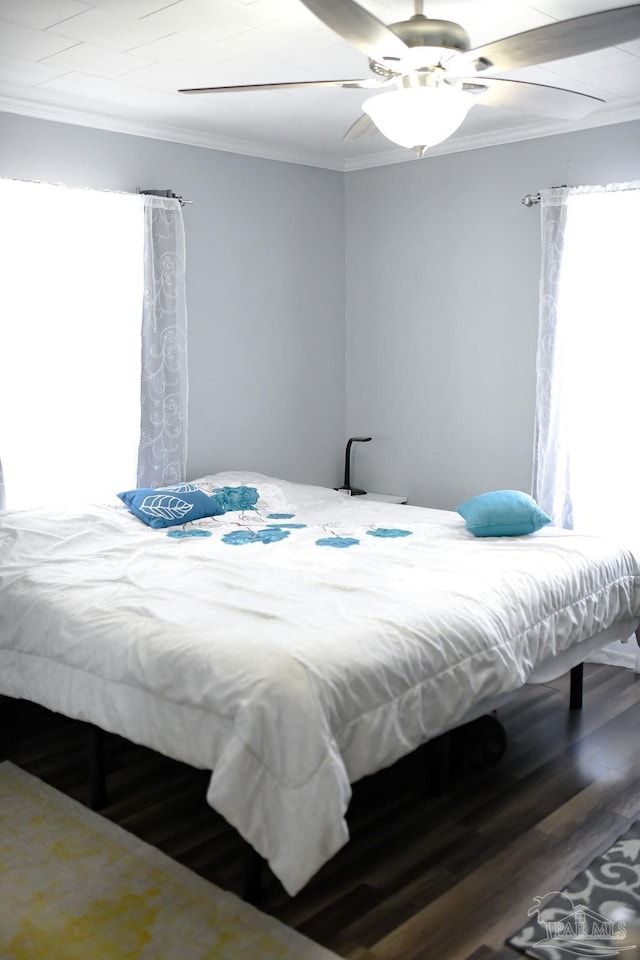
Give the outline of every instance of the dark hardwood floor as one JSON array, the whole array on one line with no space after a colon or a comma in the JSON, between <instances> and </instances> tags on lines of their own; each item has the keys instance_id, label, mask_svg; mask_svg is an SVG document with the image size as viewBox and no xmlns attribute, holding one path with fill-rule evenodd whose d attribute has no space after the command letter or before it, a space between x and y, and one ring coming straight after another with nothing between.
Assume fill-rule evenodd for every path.
<instances>
[{"instance_id":1,"label":"dark hardwood floor","mask_svg":"<svg viewBox=\"0 0 640 960\"><path fill-rule=\"evenodd\" d=\"M568 711L568 677L546 686L526 688L498 715L510 738L506 754L496 767L456 776L442 796L425 795L425 753L421 751L355 786L349 818L352 841L294 898L289 898L270 874L261 908L349 960L502 960L521 956L505 947L505 939L525 922L533 897L560 889L640 816L640 679L631 670L590 664L585 668L585 698L582 712ZM245 844L204 801L208 775L109 735L107 747L109 801L102 814L218 885L240 893ZM85 756L86 728L27 703L0 699L4 757L79 801L88 803Z\"/></svg>"}]
</instances>

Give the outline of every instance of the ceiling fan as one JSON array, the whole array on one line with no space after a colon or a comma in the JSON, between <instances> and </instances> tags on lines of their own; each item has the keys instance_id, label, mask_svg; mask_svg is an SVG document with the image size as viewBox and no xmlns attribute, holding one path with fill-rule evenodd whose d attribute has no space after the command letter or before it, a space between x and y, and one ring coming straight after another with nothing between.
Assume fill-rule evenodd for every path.
<instances>
[{"instance_id":1,"label":"ceiling fan","mask_svg":"<svg viewBox=\"0 0 640 960\"><path fill-rule=\"evenodd\" d=\"M466 29L454 22L426 17L423 12L423 0L414 0L415 13L407 20L386 25L353 0L300 0L323 23L367 55L372 77L360 79L306 81L181 89L179 93L194 94L315 87L337 87L375 91L363 104L363 114L348 130L344 139L356 139L380 132L390 140L424 155L427 149L453 135L475 103L562 118L581 118L603 102L600 98L562 88L491 76L500 73L591 52L640 37L640 3L556 22L472 48Z\"/></svg>"}]
</instances>

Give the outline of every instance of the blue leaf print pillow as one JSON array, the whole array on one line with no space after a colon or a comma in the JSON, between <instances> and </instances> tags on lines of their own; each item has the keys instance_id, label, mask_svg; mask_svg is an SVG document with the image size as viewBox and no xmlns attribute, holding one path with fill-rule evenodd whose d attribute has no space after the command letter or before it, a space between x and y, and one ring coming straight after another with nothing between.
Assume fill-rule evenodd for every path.
<instances>
[{"instance_id":1,"label":"blue leaf print pillow","mask_svg":"<svg viewBox=\"0 0 640 960\"><path fill-rule=\"evenodd\" d=\"M190 482L184 482L160 488L165 492L170 492L183 493L194 492L200 489L197 485Z\"/></svg>"},{"instance_id":2,"label":"blue leaf print pillow","mask_svg":"<svg viewBox=\"0 0 640 960\"><path fill-rule=\"evenodd\" d=\"M163 528L204 518L224 514L224 508L217 498L209 495L198 489L177 491L170 488L139 488L133 490L122 492L117 495L133 514L148 526L155 528Z\"/></svg>"}]
</instances>

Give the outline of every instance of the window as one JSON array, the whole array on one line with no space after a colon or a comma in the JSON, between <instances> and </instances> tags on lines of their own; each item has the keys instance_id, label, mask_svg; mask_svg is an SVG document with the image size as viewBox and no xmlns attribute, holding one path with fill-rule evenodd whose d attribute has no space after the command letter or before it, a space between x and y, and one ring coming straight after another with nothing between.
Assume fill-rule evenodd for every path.
<instances>
[{"instance_id":1,"label":"window","mask_svg":"<svg viewBox=\"0 0 640 960\"><path fill-rule=\"evenodd\" d=\"M8 508L19 508L71 501L112 499L117 491L135 486L140 426L141 341L144 235L144 197L0 179L2 302L0 317L0 451Z\"/></svg>"},{"instance_id":2,"label":"window","mask_svg":"<svg viewBox=\"0 0 640 960\"><path fill-rule=\"evenodd\" d=\"M640 281L638 270L640 207L640 183L548 191L542 195L544 242L540 336L538 358L538 427L536 497L558 524L581 531L613 536L640 547L640 514L636 508L640 457L637 435L638 362L640 355Z\"/></svg>"},{"instance_id":3,"label":"window","mask_svg":"<svg viewBox=\"0 0 640 960\"><path fill-rule=\"evenodd\" d=\"M570 462L570 491L574 529L619 537L640 547L640 515L636 509L638 478L640 474L640 446L637 441L640 341L639 259L640 189L579 192L569 197L563 254L559 282L558 315L559 347L562 351L564 405Z\"/></svg>"},{"instance_id":4,"label":"window","mask_svg":"<svg viewBox=\"0 0 640 960\"><path fill-rule=\"evenodd\" d=\"M570 527L580 532L612 537L640 554L640 515L637 492L640 463L640 447L637 441L638 360L640 353L639 263L640 182L603 187L557 188L541 192L543 252L542 262L534 480L534 496L558 526ZM634 644L613 644L589 659L634 666ZM640 670L640 651L634 668Z\"/></svg>"}]
</instances>

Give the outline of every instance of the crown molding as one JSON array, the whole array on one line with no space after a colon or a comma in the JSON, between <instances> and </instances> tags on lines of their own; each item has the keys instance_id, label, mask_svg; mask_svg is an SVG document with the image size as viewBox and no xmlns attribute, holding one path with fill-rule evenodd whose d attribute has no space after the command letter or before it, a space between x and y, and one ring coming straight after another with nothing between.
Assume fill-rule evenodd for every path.
<instances>
[{"instance_id":1,"label":"crown molding","mask_svg":"<svg viewBox=\"0 0 640 960\"><path fill-rule=\"evenodd\" d=\"M387 150L348 162L343 167L344 173L396 163L411 161L427 160L433 157L447 155L523 141L633 121L640 119L640 101L635 103L613 108L575 121L542 120L516 128L466 136L458 135L430 149L424 158L420 158L408 150L402 148L391 151Z\"/></svg>"},{"instance_id":2,"label":"crown molding","mask_svg":"<svg viewBox=\"0 0 640 960\"><path fill-rule=\"evenodd\" d=\"M0 111L39 119L176 143L270 160L324 168L342 172L344 168L343 163L327 156L319 155L310 156L303 148L294 150L241 139L223 137L169 124L156 124L124 119L90 111L82 111L67 105L53 104L0 95Z\"/></svg>"},{"instance_id":3,"label":"crown molding","mask_svg":"<svg viewBox=\"0 0 640 960\"><path fill-rule=\"evenodd\" d=\"M56 122L199 147L263 159L304 165L342 172L350 172L421 159L411 151L391 144L376 153L349 159L309 152L303 148L291 149L248 140L222 137L172 125L124 119L96 112L79 110L68 104L52 104L47 102L0 95L0 111ZM632 121L640 119L640 101L605 110L573 122L544 120L514 128L466 136L460 134L431 149L423 159L452 154Z\"/></svg>"}]
</instances>

